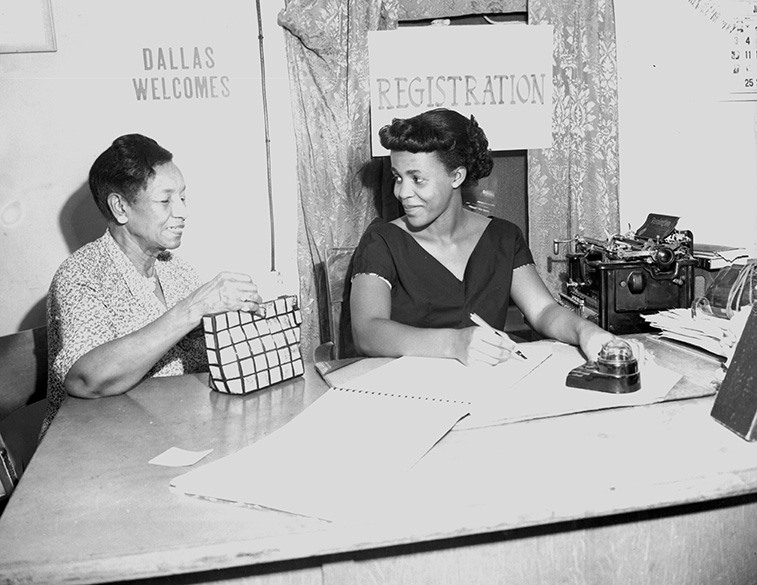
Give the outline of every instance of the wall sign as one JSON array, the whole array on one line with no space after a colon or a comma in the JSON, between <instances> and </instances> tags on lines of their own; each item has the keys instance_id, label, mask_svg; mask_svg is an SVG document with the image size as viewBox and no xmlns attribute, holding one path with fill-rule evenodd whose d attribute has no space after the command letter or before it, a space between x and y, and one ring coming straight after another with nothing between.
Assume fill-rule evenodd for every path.
<instances>
[{"instance_id":1,"label":"wall sign","mask_svg":"<svg viewBox=\"0 0 757 585\"><path fill-rule=\"evenodd\" d=\"M439 107L454 109L467 116L474 115L486 133L492 150L503 150L550 147L552 142L552 67L553 27L548 25L479 25L475 26L444 26L410 27L387 31L369 31L372 146L374 157L387 154L378 140L378 130L394 118L407 118L427 110Z\"/></svg>"},{"instance_id":2,"label":"wall sign","mask_svg":"<svg viewBox=\"0 0 757 585\"><path fill-rule=\"evenodd\" d=\"M217 61L214 47L209 45L201 46L174 46L141 47L143 73L131 79L136 101L227 98L231 95L229 75L218 74L216 69Z\"/></svg>"}]
</instances>

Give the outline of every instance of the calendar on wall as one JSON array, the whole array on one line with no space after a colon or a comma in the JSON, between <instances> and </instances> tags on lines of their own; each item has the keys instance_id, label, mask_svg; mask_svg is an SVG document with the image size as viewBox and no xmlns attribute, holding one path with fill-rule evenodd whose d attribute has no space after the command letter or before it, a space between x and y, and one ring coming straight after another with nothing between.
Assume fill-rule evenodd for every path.
<instances>
[{"instance_id":1,"label":"calendar on wall","mask_svg":"<svg viewBox=\"0 0 757 585\"><path fill-rule=\"evenodd\" d=\"M729 49L728 64L729 93L732 99L741 101L752 100L757 101L757 0L738 0L724 3L723 8L727 7L729 25L731 26L731 45Z\"/></svg>"}]
</instances>

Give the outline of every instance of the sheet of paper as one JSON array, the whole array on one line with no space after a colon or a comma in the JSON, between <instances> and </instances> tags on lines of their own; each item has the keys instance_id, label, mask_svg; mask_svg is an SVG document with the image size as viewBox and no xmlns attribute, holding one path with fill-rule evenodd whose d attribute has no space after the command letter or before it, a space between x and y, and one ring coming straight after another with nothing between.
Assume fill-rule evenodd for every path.
<instances>
[{"instance_id":1,"label":"sheet of paper","mask_svg":"<svg viewBox=\"0 0 757 585\"><path fill-rule=\"evenodd\" d=\"M345 388L374 391L389 391L405 395L411 395L429 399L461 401L473 405L488 397L494 392L503 391L514 386L547 360L552 352L551 346L532 344L518 344L518 348L526 356L526 360L513 358L496 366L467 366L456 360L450 359L404 356L345 382L341 386Z\"/></svg>"},{"instance_id":2,"label":"sheet of paper","mask_svg":"<svg viewBox=\"0 0 757 585\"><path fill-rule=\"evenodd\" d=\"M172 447L147 462L150 464L171 467L191 466L212 452L212 449L200 451L192 451L186 450L176 447Z\"/></svg>"},{"instance_id":3,"label":"sheet of paper","mask_svg":"<svg viewBox=\"0 0 757 585\"><path fill-rule=\"evenodd\" d=\"M489 395L488 399L471 407L471 417L466 426L472 427L581 412L661 402L682 376L649 360L640 365L641 388L635 392L624 394L615 394L570 387L565 384L568 371L586 362L576 347L556 342L538 342L552 345L552 353L549 359L507 392Z\"/></svg>"},{"instance_id":4,"label":"sheet of paper","mask_svg":"<svg viewBox=\"0 0 757 585\"><path fill-rule=\"evenodd\" d=\"M495 367L467 367L455 360L431 358L402 357L346 382L343 386L356 389L373 390L381 388L395 388L400 392L445 399L467 401L470 405L470 415L460 422L455 428L471 428L501 423L609 408L656 402L664 398L682 376L649 361L641 365L642 388L634 393L618 395L567 387L565 383L568 371L586 362L576 347L551 340L519 345L529 360L510 360Z\"/></svg>"},{"instance_id":5,"label":"sheet of paper","mask_svg":"<svg viewBox=\"0 0 757 585\"><path fill-rule=\"evenodd\" d=\"M396 481L407 471L469 411L466 404L449 401L436 401L366 392L331 389L303 412L282 428L233 454L171 480L171 489L178 492L265 507L328 520L336 520L353 517L359 510L369 511L371 507L365 502L380 497L381 486Z\"/></svg>"}]
</instances>

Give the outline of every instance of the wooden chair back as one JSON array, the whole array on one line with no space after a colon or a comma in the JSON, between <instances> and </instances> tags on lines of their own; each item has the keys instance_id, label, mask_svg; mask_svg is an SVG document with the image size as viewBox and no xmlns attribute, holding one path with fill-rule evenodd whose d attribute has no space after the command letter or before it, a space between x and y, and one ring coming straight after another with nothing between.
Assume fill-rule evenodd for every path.
<instances>
[{"instance_id":1,"label":"wooden chair back","mask_svg":"<svg viewBox=\"0 0 757 585\"><path fill-rule=\"evenodd\" d=\"M0 337L0 422L16 410L35 402L46 398L47 376L47 328L43 326L32 329L22 331Z\"/></svg>"},{"instance_id":2,"label":"wooden chair back","mask_svg":"<svg viewBox=\"0 0 757 585\"><path fill-rule=\"evenodd\" d=\"M39 327L0 337L0 511L4 507L21 475L36 449L37 441L46 409L47 366L47 327Z\"/></svg>"},{"instance_id":3,"label":"wooden chair back","mask_svg":"<svg viewBox=\"0 0 757 585\"><path fill-rule=\"evenodd\" d=\"M10 455L10 452L1 434L0 435L0 513L4 509L5 505L10 497L19 478L14 462Z\"/></svg>"},{"instance_id":4,"label":"wooden chair back","mask_svg":"<svg viewBox=\"0 0 757 585\"><path fill-rule=\"evenodd\" d=\"M333 344L334 357L338 359L350 357L354 354L349 316L348 298L349 294L349 281L351 277L352 259L355 247L335 247L329 249L326 255L325 264L328 311L327 315L330 335L330 340Z\"/></svg>"}]
</instances>

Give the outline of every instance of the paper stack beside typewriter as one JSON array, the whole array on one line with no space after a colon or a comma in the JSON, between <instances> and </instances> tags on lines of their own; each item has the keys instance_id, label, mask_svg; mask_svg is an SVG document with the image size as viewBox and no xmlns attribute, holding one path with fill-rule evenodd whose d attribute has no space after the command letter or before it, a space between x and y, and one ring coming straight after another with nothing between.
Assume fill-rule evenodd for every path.
<instances>
[{"instance_id":1,"label":"paper stack beside typewriter","mask_svg":"<svg viewBox=\"0 0 757 585\"><path fill-rule=\"evenodd\" d=\"M654 314L644 315L644 319L653 327L661 330L660 336L695 346L709 352L726 358L727 365L744 328L748 316L751 310L751 306L744 306L729 319L714 316L703 311L694 311L690 309L671 309Z\"/></svg>"},{"instance_id":2,"label":"paper stack beside typewriter","mask_svg":"<svg viewBox=\"0 0 757 585\"><path fill-rule=\"evenodd\" d=\"M727 365L744 328L749 313L753 310L757 283L757 260L747 259L729 265L721 269L702 297L695 299L690 309L680 308L644 315L644 319L652 326L661 330L661 336L698 346L710 352L727 358Z\"/></svg>"}]
</instances>

